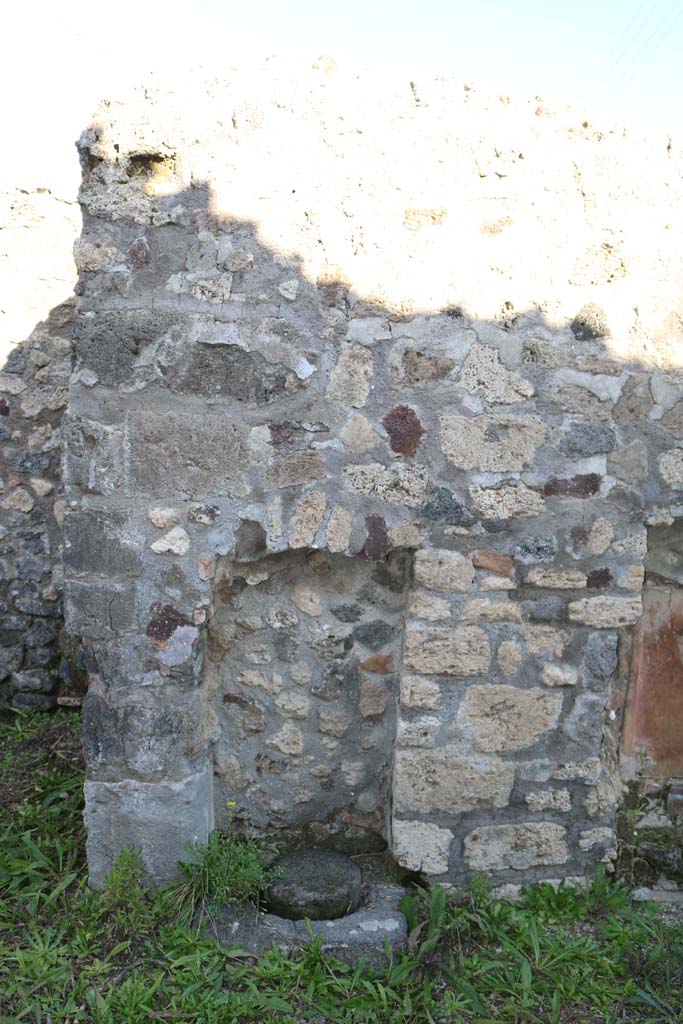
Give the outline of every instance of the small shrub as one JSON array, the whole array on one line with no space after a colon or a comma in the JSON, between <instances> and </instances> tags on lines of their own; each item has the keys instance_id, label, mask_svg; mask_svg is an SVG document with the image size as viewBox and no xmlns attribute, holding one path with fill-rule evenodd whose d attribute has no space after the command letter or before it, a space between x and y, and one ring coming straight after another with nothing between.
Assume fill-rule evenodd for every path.
<instances>
[{"instance_id":1,"label":"small shrub","mask_svg":"<svg viewBox=\"0 0 683 1024\"><path fill-rule=\"evenodd\" d=\"M266 851L262 843L250 837L232 832L213 831L206 845L195 845L190 848L190 860L179 865L186 881L171 891L170 896L177 902L178 914L193 916L197 912L201 914L208 908L220 905L251 900L256 902L273 877L273 872L266 867Z\"/></svg>"}]
</instances>

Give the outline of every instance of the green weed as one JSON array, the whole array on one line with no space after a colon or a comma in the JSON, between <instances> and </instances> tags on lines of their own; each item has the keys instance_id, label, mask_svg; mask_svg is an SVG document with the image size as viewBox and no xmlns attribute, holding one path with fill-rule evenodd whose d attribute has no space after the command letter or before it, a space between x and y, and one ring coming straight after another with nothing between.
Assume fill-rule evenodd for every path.
<instances>
[{"instance_id":1,"label":"green weed","mask_svg":"<svg viewBox=\"0 0 683 1024\"><path fill-rule=\"evenodd\" d=\"M234 833L214 835L205 849L191 853L182 886L152 893L143 886L139 855L131 849L121 853L101 895L86 888L81 817L82 768L74 759L75 718L30 715L0 723L1 762L10 769L0 776L0 1021L5 1024L146 1024L156 1021L190 1024L477 1024L677 1024L683 1022L683 929L666 923L652 907L631 904L626 890L601 872L589 887L541 885L527 889L515 904L496 899L483 877L459 893L414 889L402 904L410 925L410 949L379 971L345 966L322 955L318 942L288 958L274 949L256 959L236 950L225 950L191 926L191 915L201 902L256 898L268 878L267 849ZM190 914L177 914L184 897Z\"/></svg>"}]
</instances>

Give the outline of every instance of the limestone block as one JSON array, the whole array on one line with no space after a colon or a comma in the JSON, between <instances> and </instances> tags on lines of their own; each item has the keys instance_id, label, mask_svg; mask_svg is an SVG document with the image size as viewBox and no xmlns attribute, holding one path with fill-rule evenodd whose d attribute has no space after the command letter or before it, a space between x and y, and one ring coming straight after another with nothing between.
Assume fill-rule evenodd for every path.
<instances>
[{"instance_id":1,"label":"limestone block","mask_svg":"<svg viewBox=\"0 0 683 1024\"><path fill-rule=\"evenodd\" d=\"M442 722L434 716L423 716L409 721L405 718L399 719L396 734L396 746L401 747L414 747L429 748L433 747Z\"/></svg>"},{"instance_id":2,"label":"limestone block","mask_svg":"<svg viewBox=\"0 0 683 1024\"><path fill-rule=\"evenodd\" d=\"M678 448L663 453L659 458L659 471L664 481L670 486L675 489L683 488L683 448Z\"/></svg>"},{"instance_id":3,"label":"limestone block","mask_svg":"<svg viewBox=\"0 0 683 1024\"><path fill-rule=\"evenodd\" d=\"M313 545L316 533L320 526L327 503L326 495L320 491L311 491L302 498L297 504L294 515L292 535L290 541L290 548L309 547Z\"/></svg>"},{"instance_id":4,"label":"limestone block","mask_svg":"<svg viewBox=\"0 0 683 1024\"><path fill-rule=\"evenodd\" d=\"M450 601L424 591L414 590L410 592L409 605L409 616L427 621L441 621L449 619L451 615Z\"/></svg>"},{"instance_id":5,"label":"limestone block","mask_svg":"<svg viewBox=\"0 0 683 1024\"><path fill-rule=\"evenodd\" d=\"M404 663L406 667L422 674L439 674L461 676L480 675L488 672L490 665L491 655L488 637L484 630L475 626L466 626L453 629L437 628L420 629L414 626L406 628L404 647Z\"/></svg>"},{"instance_id":6,"label":"limestone block","mask_svg":"<svg viewBox=\"0 0 683 1024\"><path fill-rule=\"evenodd\" d=\"M520 689L504 684L471 685L463 696L456 717L457 727L477 749L489 752L521 750L531 745L546 732L556 726L562 709L562 695L538 689Z\"/></svg>"},{"instance_id":7,"label":"limestone block","mask_svg":"<svg viewBox=\"0 0 683 1024\"><path fill-rule=\"evenodd\" d=\"M424 813L439 811L457 814L477 809L501 808L508 805L514 779L515 765L494 756L467 754L460 745L428 750L410 748L397 750L395 756L393 788L394 809L399 813L410 811Z\"/></svg>"},{"instance_id":8,"label":"limestone block","mask_svg":"<svg viewBox=\"0 0 683 1024\"><path fill-rule=\"evenodd\" d=\"M505 622L522 623L522 611L520 605L506 599L502 600L493 600L486 598L475 598L465 603L460 612L460 620L466 622L485 622L490 623Z\"/></svg>"},{"instance_id":9,"label":"limestone block","mask_svg":"<svg viewBox=\"0 0 683 1024\"><path fill-rule=\"evenodd\" d=\"M415 581L417 585L433 589L452 591L467 591L471 587L474 576L474 570L471 559L452 551L423 549L415 553L414 568Z\"/></svg>"},{"instance_id":10,"label":"limestone block","mask_svg":"<svg viewBox=\"0 0 683 1024\"><path fill-rule=\"evenodd\" d=\"M522 664L523 658L521 648L519 644L513 641L502 641L498 648L497 655L498 665L503 675L508 676L516 674L519 670Z\"/></svg>"},{"instance_id":11,"label":"limestone block","mask_svg":"<svg viewBox=\"0 0 683 1024\"><path fill-rule=\"evenodd\" d=\"M534 822L517 825L507 825L485 826L474 830L464 839L464 857L467 868L486 871L509 869L524 870L537 866L563 864L569 859L569 851L566 841L566 828L557 824L542 822Z\"/></svg>"},{"instance_id":12,"label":"limestone block","mask_svg":"<svg viewBox=\"0 0 683 1024\"><path fill-rule=\"evenodd\" d=\"M365 718L377 717L382 715L385 710L389 696L389 692L386 683L382 680L364 678L360 685L359 708L361 716Z\"/></svg>"},{"instance_id":13,"label":"limestone block","mask_svg":"<svg viewBox=\"0 0 683 1024\"><path fill-rule=\"evenodd\" d=\"M349 548L353 518L351 512L339 505L332 508L326 527L326 545L330 552L337 553L344 552Z\"/></svg>"},{"instance_id":14,"label":"limestone block","mask_svg":"<svg viewBox=\"0 0 683 1024\"><path fill-rule=\"evenodd\" d=\"M436 708L440 703L440 687L436 682L416 676L402 675L400 682L400 702L403 707L426 710Z\"/></svg>"},{"instance_id":15,"label":"limestone block","mask_svg":"<svg viewBox=\"0 0 683 1024\"><path fill-rule=\"evenodd\" d=\"M207 768L180 780L157 783L142 782L132 779L115 782L86 781L84 819L88 835L86 844L89 870L89 883L92 888L101 889L121 849L131 846L140 848L144 870L144 883L154 886L162 885L179 878L178 861L187 858L187 844L206 843L213 826L212 771Z\"/></svg>"},{"instance_id":16,"label":"limestone block","mask_svg":"<svg viewBox=\"0 0 683 1024\"><path fill-rule=\"evenodd\" d=\"M563 812L567 812L571 810L571 795L567 789L557 789L553 790L544 790L528 793L525 798L528 807L531 812L554 811Z\"/></svg>"},{"instance_id":17,"label":"limestone block","mask_svg":"<svg viewBox=\"0 0 683 1024\"><path fill-rule=\"evenodd\" d=\"M483 396L490 403L510 404L520 402L534 395L533 386L521 376L502 365L498 351L490 346L475 343L470 350L464 362L458 379L459 383L469 391Z\"/></svg>"},{"instance_id":18,"label":"limestone block","mask_svg":"<svg viewBox=\"0 0 683 1024\"><path fill-rule=\"evenodd\" d=\"M176 526L163 536L151 544L151 548L155 553L162 554L168 553L182 556L189 550L190 544L189 536L184 528Z\"/></svg>"},{"instance_id":19,"label":"limestone block","mask_svg":"<svg viewBox=\"0 0 683 1024\"><path fill-rule=\"evenodd\" d=\"M473 417L451 416L442 416L440 423L440 446L449 461L459 469L474 469L495 472L519 471L529 464L545 437L545 427L541 421L532 417L493 415L487 414Z\"/></svg>"},{"instance_id":20,"label":"limestone block","mask_svg":"<svg viewBox=\"0 0 683 1024\"><path fill-rule=\"evenodd\" d=\"M363 453L371 450L380 444L380 438L366 417L359 413L354 413L349 418L340 432L340 439L345 447L355 453Z\"/></svg>"},{"instance_id":21,"label":"limestone block","mask_svg":"<svg viewBox=\"0 0 683 1024\"><path fill-rule=\"evenodd\" d=\"M373 368L373 358L371 352L361 345L350 343L342 346L338 361L330 376L327 392L327 397L338 401L348 406L359 408L364 406L370 390Z\"/></svg>"},{"instance_id":22,"label":"limestone block","mask_svg":"<svg viewBox=\"0 0 683 1024\"><path fill-rule=\"evenodd\" d=\"M303 735L300 728L292 722L287 721L280 730L266 741L266 745L280 751L285 754L294 755L298 755L303 752L304 744Z\"/></svg>"},{"instance_id":23,"label":"limestone block","mask_svg":"<svg viewBox=\"0 0 683 1024\"><path fill-rule=\"evenodd\" d=\"M534 568L528 572L524 582L528 585L551 589L585 589L587 585L587 579L585 573L574 570L548 569Z\"/></svg>"},{"instance_id":24,"label":"limestone block","mask_svg":"<svg viewBox=\"0 0 683 1024\"><path fill-rule=\"evenodd\" d=\"M578 673L575 667L571 665L563 664L546 663L543 667L542 672L542 680L546 685L554 687L571 686L575 686L578 678Z\"/></svg>"},{"instance_id":25,"label":"limestone block","mask_svg":"<svg viewBox=\"0 0 683 1024\"><path fill-rule=\"evenodd\" d=\"M514 481L491 487L476 485L469 488L470 497L475 510L485 519L498 519L502 520L540 515L543 511L545 506L544 499L537 492L532 490L520 481Z\"/></svg>"},{"instance_id":26,"label":"limestone block","mask_svg":"<svg viewBox=\"0 0 683 1024\"><path fill-rule=\"evenodd\" d=\"M642 598L627 598L604 596L599 596L592 598L586 598L570 603L568 607L569 618L573 621L598 628L614 628L635 623L639 620L642 614Z\"/></svg>"},{"instance_id":27,"label":"limestone block","mask_svg":"<svg viewBox=\"0 0 683 1024\"><path fill-rule=\"evenodd\" d=\"M430 875L437 875L446 873L448 869L450 848L453 840L453 832L427 822L394 819L392 823L391 838L391 848L393 855L400 865L412 871L423 872Z\"/></svg>"},{"instance_id":28,"label":"limestone block","mask_svg":"<svg viewBox=\"0 0 683 1024\"><path fill-rule=\"evenodd\" d=\"M410 507L418 507L423 503L430 485L428 473L423 466L401 463L397 465L387 466L377 463L360 464L344 467L343 478L350 489L357 493L366 495L395 504L403 504Z\"/></svg>"}]
</instances>

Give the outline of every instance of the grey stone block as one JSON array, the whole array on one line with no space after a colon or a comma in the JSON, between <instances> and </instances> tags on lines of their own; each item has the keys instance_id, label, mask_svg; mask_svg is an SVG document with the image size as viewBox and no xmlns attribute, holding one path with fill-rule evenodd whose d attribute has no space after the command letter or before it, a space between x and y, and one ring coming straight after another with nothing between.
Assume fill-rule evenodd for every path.
<instances>
[{"instance_id":1,"label":"grey stone block","mask_svg":"<svg viewBox=\"0 0 683 1024\"><path fill-rule=\"evenodd\" d=\"M103 577L136 575L141 571L142 565L138 550L138 545L127 531L129 521L125 513L119 511L85 510L70 510L64 517L64 563L66 571L77 574L88 573Z\"/></svg>"},{"instance_id":2,"label":"grey stone block","mask_svg":"<svg viewBox=\"0 0 683 1024\"><path fill-rule=\"evenodd\" d=\"M196 499L219 495L238 497L246 494L243 473L249 462L244 425L227 416L212 413L169 410L137 410L128 415L126 426L128 457L127 476L129 493L137 495L182 497Z\"/></svg>"},{"instance_id":3,"label":"grey stone block","mask_svg":"<svg viewBox=\"0 0 683 1024\"><path fill-rule=\"evenodd\" d=\"M88 583L75 580L66 580L64 586L64 605L65 623L68 630L75 635L102 638L113 636L130 628L134 620L134 600L133 587L110 580L107 584Z\"/></svg>"},{"instance_id":4,"label":"grey stone block","mask_svg":"<svg viewBox=\"0 0 683 1024\"><path fill-rule=\"evenodd\" d=\"M187 858L189 844L206 842L213 826L212 776L209 767L176 782L151 783L128 779L115 783L86 781L85 786L85 804L84 819L88 833L87 846L90 886L96 889L102 889L106 877L112 870L116 857L125 846L140 848L143 863L145 884L156 886L170 882L179 877L178 861Z\"/></svg>"},{"instance_id":5,"label":"grey stone block","mask_svg":"<svg viewBox=\"0 0 683 1024\"><path fill-rule=\"evenodd\" d=\"M227 947L238 946L256 955L270 948L274 943L286 957L296 950L308 946L312 940L321 937L321 952L354 966L363 958L369 967L380 968L387 964L386 945L395 954L407 945L407 923L399 908L400 901L404 894L403 888L392 885L370 885L364 906L357 911L342 918L324 921L289 921L271 914L262 914L252 908L244 909L225 907L212 914L214 933L221 944ZM206 927L207 935L212 932Z\"/></svg>"},{"instance_id":6,"label":"grey stone block","mask_svg":"<svg viewBox=\"0 0 683 1024\"><path fill-rule=\"evenodd\" d=\"M74 344L76 355L80 362L97 376L100 384L117 385L129 379L133 373L133 365L143 349L165 333L178 321L177 315L162 311L146 309L100 311L96 316L81 316L77 318L74 336Z\"/></svg>"}]
</instances>

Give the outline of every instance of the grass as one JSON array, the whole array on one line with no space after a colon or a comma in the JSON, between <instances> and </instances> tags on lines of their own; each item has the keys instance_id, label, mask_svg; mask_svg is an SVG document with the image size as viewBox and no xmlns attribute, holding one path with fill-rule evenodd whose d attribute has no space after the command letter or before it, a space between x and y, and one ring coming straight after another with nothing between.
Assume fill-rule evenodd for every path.
<instances>
[{"instance_id":1,"label":"grass","mask_svg":"<svg viewBox=\"0 0 683 1024\"><path fill-rule=\"evenodd\" d=\"M51 715L15 715L0 722L0 1021L4 1024L76 1024L148 1024L157 1020L184 1024L267 1024L341 1022L345 1024L580 1024L671 1024L683 1021L683 928L665 922L652 907L632 906L624 889L598 876L589 891L541 886L530 890L514 905L493 898L483 880L456 895L416 890L403 901L411 929L410 951L381 972L348 968L323 956L315 945L288 959L273 950L258 960L197 935L175 889L151 893L140 886L139 859L133 850L123 853L103 894L95 895L86 888L81 811L82 768L78 751L78 721L70 712ZM192 895L189 906L221 895L252 892L261 884L253 846L219 838L197 858L186 882Z\"/></svg>"}]
</instances>

